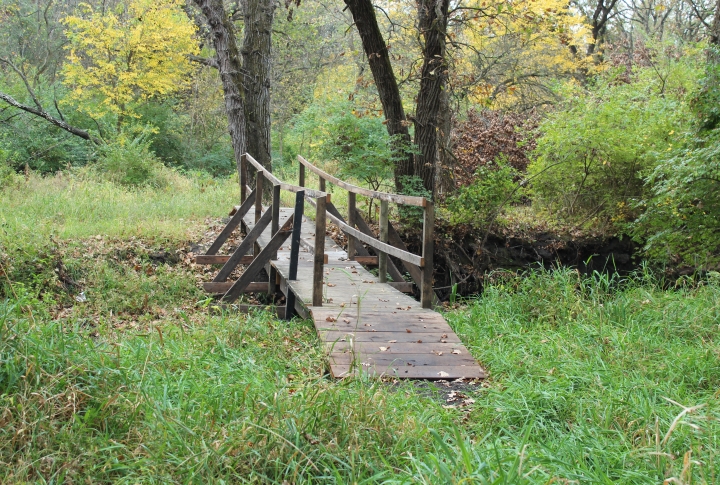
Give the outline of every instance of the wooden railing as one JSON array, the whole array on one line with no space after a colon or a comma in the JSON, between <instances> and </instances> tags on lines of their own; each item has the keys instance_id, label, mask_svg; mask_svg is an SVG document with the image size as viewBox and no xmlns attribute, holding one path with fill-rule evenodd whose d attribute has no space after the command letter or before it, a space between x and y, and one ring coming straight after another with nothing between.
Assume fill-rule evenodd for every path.
<instances>
[{"instance_id":1,"label":"wooden railing","mask_svg":"<svg viewBox=\"0 0 720 485\"><path fill-rule=\"evenodd\" d=\"M388 259L388 255L398 258L421 290L421 303L423 308L431 308L434 297L432 282L433 273L434 205L428 198L387 193L371 190L347 183L316 167L301 156L298 156L299 166L299 186L305 186L306 169L319 177L319 188L324 193L328 182L348 192L348 220L344 220L328 197L326 206L322 209L327 212L327 217L341 229L348 236L348 258L357 260L367 256L365 249L358 241L366 244L374 249L378 255L378 266L380 282L386 283L388 272L396 282L404 281L402 275L392 262ZM423 211L423 229L422 252L420 256L414 254L409 251L388 219L390 202L400 205L421 207ZM369 227L356 207L357 195L380 200L379 237L375 237Z\"/></svg>"},{"instance_id":2,"label":"wooden railing","mask_svg":"<svg viewBox=\"0 0 720 485\"><path fill-rule=\"evenodd\" d=\"M243 293L255 291L266 291L271 294L277 293L278 274L270 261L277 260L277 252L287 238L291 238L290 262L288 280L297 280L299 246L304 245L313 251L312 307L321 307L323 302L326 224L328 218L348 236L348 257L364 265L378 264L380 281L405 291L413 291L388 255L399 259L413 280L420 288L422 307L430 308L435 298L432 287L434 207L432 202L424 198L373 191L347 183L319 169L303 158L297 157L300 163L299 186L283 183L248 154L243 154L240 168L241 204L231 212L231 219L204 255L198 255L195 261L201 264L223 264L212 282L204 283L207 291L223 294L222 300L227 303L234 301ZM390 202L400 205L421 207L423 211L423 232L422 255L416 255L409 251L388 219ZM217 252L253 207L255 223L231 256L218 256ZM356 206L356 195L380 200L380 226L379 237L375 236ZM300 233L305 200L315 208L315 239L313 247L302 240ZM331 202L331 197L326 191L326 182L348 191L348 207L347 222ZM280 227L281 194L283 190L296 194L293 215ZM286 297L285 318L290 318L296 309L294 292L287 290ZM319 190L305 188L306 169L319 176ZM238 264L248 265L239 279L234 282L226 281ZM267 210L263 211L264 185L271 184L272 199ZM270 225L270 239L262 249L256 241ZM269 282L253 282L263 268L268 269ZM250 169L254 170L255 188L249 186ZM373 249L378 255L373 257L362 243ZM387 282L388 273L393 281ZM253 256L246 255L252 250Z\"/></svg>"}]
</instances>

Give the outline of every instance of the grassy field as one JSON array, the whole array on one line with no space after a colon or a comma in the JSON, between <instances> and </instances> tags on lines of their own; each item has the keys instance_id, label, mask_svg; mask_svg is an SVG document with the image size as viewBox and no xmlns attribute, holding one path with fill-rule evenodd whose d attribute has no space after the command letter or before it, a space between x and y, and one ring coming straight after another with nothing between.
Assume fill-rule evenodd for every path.
<instances>
[{"instance_id":1,"label":"grassy field","mask_svg":"<svg viewBox=\"0 0 720 485\"><path fill-rule=\"evenodd\" d=\"M234 182L201 183L179 177L173 190L128 190L81 177L66 176L42 179L34 177L0 193L0 483L424 483L533 484L537 483L712 484L720 482L720 344L720 274L669 287L646 273L622 280L599 275L587 278L567 270L497 280L483 295L446 315L451 324L491 377L481 384L435 384L358 379L330 380L310 321L276 321L268 312L249 315L211 315L197 283L202 271L183 260L184 249L227 212L237 196ZM159 251L180 255L168 261L152 257Z\"/></svg>"}]
</instances>

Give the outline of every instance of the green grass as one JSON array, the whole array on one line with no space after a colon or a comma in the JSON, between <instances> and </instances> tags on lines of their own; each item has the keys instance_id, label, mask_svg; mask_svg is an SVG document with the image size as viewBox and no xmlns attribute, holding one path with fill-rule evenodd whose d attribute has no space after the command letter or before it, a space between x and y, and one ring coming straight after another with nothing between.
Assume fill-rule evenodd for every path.
<instances>
[{"instance_id":1,"label":"green grass","mask_svg":"<svg viewBox=\"0 0 720 485\"><path fill-rule=\"evenodd\" d=\"M569 270L495 281L480 298L447 315L452 326L491 376L483 385L452 388L465 396L448 404L445 386L360 379L331 380L310 321L277 321L268 312L249 315L210 315L197 285L198 269L182 263L161 264L148 258L152 251L194 240L208 216L223 216L234 194L232 185L206 188L191 180L179 180L188 191L132 191L89 180L31 179L25 189L0 196L3 225L3 295L0 300L0 483L474 483L485 484L530 483L714 484L719 478L720 278L716 275L667 289L646 273L621 281L598 275L586 279ZM76 303L78 288L62 286L62 274L80 283L89 301ZM33 225L35 213L45 221L38 236L24 234L24 227ZM51 217L75 199L77 210L63 220Z\"/></svg>"}]
</instances>

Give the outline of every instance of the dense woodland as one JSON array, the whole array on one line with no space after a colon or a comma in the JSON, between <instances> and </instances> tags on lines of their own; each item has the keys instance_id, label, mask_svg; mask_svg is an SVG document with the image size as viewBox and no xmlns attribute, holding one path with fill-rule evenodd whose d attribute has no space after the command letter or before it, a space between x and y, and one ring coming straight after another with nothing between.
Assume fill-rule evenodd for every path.
<instances>
[{"instance_id":1,"label":"dense woodland","mask_svg":"<svg viewBox=\"0 0 720 485\"><path fill-rule=\"evenodd\" d=\"M711 0L0 0L0 483L534 483L711 484L720 482L720 343L720 1ZM194 263L191 252L222 228L222 218L238 199L238 162L246 151L284 181L297 182L299 154L340 178L373 189L432 198L436 204L435 283L449 324L491 377L481 382L417 383L356 378L332 381L313 326L304 320L278 321L269 310L245 315L212 313L212 300L198 288L211 271ZM420 239L418 213L399 210L391 216L409 242ZM373 225L378 208L359 196L359 207Z\"/></svg>"}]
</instances>

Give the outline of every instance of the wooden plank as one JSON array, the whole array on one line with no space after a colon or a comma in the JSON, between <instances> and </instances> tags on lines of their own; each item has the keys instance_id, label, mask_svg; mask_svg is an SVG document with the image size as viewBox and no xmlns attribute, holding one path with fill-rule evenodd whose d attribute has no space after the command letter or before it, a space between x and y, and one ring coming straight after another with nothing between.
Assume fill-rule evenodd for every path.
<instances>
[{"instance_id":1,"label":"wooden plank","mask_svg":"<svg viewBox=\"0 0 720 485\"><path fill-rule=\"evenodd\" d=\"M368 266L377 266L378 264L378 260L379 260L378 256L356 256L353 258L349 258L356 262L363 265Z\"/></svg>"},{"instance_id":2,"label":"wooden plank","mask_svg":"<svg viewBox=\"0 0 720 485\"><path fill-rule=\"evenodd\" d=\"M240 277L225 294L222 298L223 302L229 303L238 298L245 288L257 275L264 267L272 255L283 243L290 235L291 231L283 227L277 232ZM288 222L292 222L290 219Z\"/></svg>"},{"instance_id":3,"label":"wooden plank","mask_svg":"<svg viewBox=\"0 0 720 485\"><path fill-rule=\"evenodd\" d=\"M323 271L325 262L324 257L324 248L326 233L326 197L315 198L316 208L315 233L313 280L312 303L313 307L318 307L322 306L323 301L323 280L324 276Z\"/></svg>"},{"instance_id":4,"label":"wooden plank","mask_svg":"<svg viewBox=\"0 0 720 485\"><path fill-rule=\"evenodd\" d=\"M227 224L207 251L206 255L215 255L225 242L242 221L243 218L253 204L255 196L255 192L253 190L247 197L240 207L235 213Z\"/></svg>"},{"instance_id":5,"label":"wooden plank","mask_svg":"<svg viewBox=\"0 0 720 485\"><path fill-rule=\"evenodd\" d=\"M364 332L342 331L328 331L319 331L319 338L325 342L330 343L336 342L340 343L352 341L356 343L358 342L380 344L401 343L411 343L416 344L418 340L425 342L443 343L443 339L449 344L458 344L462 342L455 333L444 333L436 332L432 333L424 332L405 333L391 332Z\"/></svg>"},{"instance_id":6,"label":"wooden plank","mask_svg":"<svg viewBox=\"0 0 720 485\"><path fill-rule=\"evenodd\" d=\"M423 258L426 263L422 270L421 291L421 304L423 308L431 308L433 299L433 275L434 229L435 218L434 217L434 205L431 201L424 209L423 234L423 244L422 248Z\"/></svg>"},{"instance_id":7,"label":"wooden plank","mask_svg":"<svg viewBox=\"0 0 720 485\"><path fill-rule=\"evenodd\" d=\"M341 378L360 373L367 375L378 377L384 376L408 379L443 380L452 380L464 378L469 379L483 379L487 377L485 371L477 365L457 366L388 366L384 367L380 366L369 366L331 365L331 373L336 378Z\"/></svg>"},{"instance_id":8,"label":"wooden plank","mask_svg":"<svg viewBox=\"0 0 720 485\"><path fill-rule=\"evenodd\" d=\"M414 291L414 287L412 283L408 282L387 282L388 285L396 289L401 292L406 293L413 293Z\"/></svg>"},{"instance_id":9,"label":"wooden plank","mask_svg":"<svg viewBox=\"0 0 720 485\"><path fill-rule=\"evenodd\" d=\"M195 264L209 265L220 264L224 264L232 257L229 255L197 255L195 258ZM246 265L251 263L254 257L252 256L242 256L238 264Z\"/></svg>"},{"instance_id":10,"label":"wooden plank","mask_svg":"<svg viewBox=\"0 0 720 485\"><path fill-rule=\"evenodd\" d=\"M228 281L224 282L204 282L203 287L206 292L214 294L224 294L234 285L235 281ZM268 282L250 282L243 291L243 293L258 292L266 293L268 290Z\"/></svg>"},{"instance_id":11,"label":"wooden plank","mask_svg":"<svg viewBox=\"0 0 720 485\"><path fill-rule=\"evenodd\" d=\"M315 246L304 239L300 237L300 246L307 250L310 254L315 255ZM324 255L324 264L328 264L329 260L329 256L326 252Z\"/></svg>"},{"instance_id":12,"label":"wooden plank","mask_svg":"<svg viewBox=\"0 0 720 485\"><path fill-rule=\"evenodd\" d=\"M391 343L387 342L357 342L353 341L335 342L324 342L323 346L327 352L337 353L376 354L389 354L393 355L404 354L418 354L427 353L436 354L440 352L444 355L452 356L459 355L470 355L469 351L460 343L441 343L437 341L430 342L422 339L422 343L412 342L407 342L401 343L395 342ZM457 355L453 352L461 352Z\"/></svg>"},{"instance_id":13,"label":"wooden plank","mask_svg":"<svg viewBox=\"0 0 720 485\"><path fill-rule=\"evenodd\" d=\"M421 197L410 196L386 193L363 188L345 182L327 173L316 167L306 160L302 156L298 155L298 161L308 169L318 175L321 181L327 180L333 184L355 194L405 205L424 207L426 203L426 199Z\"/></svg>"},{"instance_id":14,"label":"wooden plank","mask_svg":"<svg viewBox=\"0 0 720 485\"><path fill-rule=\"evenodd\" d=\"M270 211L266 211L245 238L230 258L220 270L212 282L221 282L225 281L239 263L241 259L250 249L267 226L271 219L271 215Z\"/></svg>"},{"instance_id":15,"label":"wooden plank","mask_svg":"<svg viewBox=\"0 0 720 485\"><path fill-rule=\"evenodd\" d=\"M375 365L379 367L398 366L441 366L446 365L450 366L469 365L473 365L476 363L474 358L468 354L462 355L447 354L443 353L439 355L431 352L396 354L390 354L386 352L367 354L354 354L351 352L332 352L328 357L331 365L350 365L354 362Z\"/></svg>"}]
</instances>

